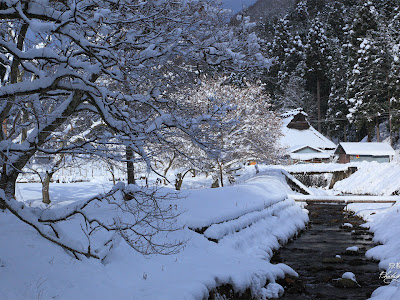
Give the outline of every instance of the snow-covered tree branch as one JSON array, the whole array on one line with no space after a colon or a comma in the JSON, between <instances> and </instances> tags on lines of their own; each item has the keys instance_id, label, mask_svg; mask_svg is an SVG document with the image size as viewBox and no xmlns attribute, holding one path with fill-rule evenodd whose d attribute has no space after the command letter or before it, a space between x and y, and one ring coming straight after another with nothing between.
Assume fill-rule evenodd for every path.
<instances>
[{"instance_id":1,"label":"snow-covered tree branch","mask_svg":"<svg viewBox=\"0 0 400 300\"><path fill-rule=\"evenodd\" d=\"M0 1L0 58L6 70L0 86L0 121L2 128L0 135L0 162L2 166L0 178L0 189L4 191L0 201L1 208L8 208L22 220L34 226L40 234L60 245L71 252L101 258L101 254L94 254L89 237L89 246L82 250L68 238L59 237L59 230L34 218L32 213L28 216L14 197L16 180L18 176L37 153L55 154L74 153L96 155L130 163L136 160L144 161L150 168L153 155L169 146L169 137L179 132L189 141L193 141L204 150L211 148L204 135L201 140L196 133L214 116L184 114L185 109L172 109L170 100L171 92L179 86L192 84L200 70L220 70L251 71L258 67L266 67L269 61L263 57L257 36L249 31L253 25L245 18L238 29L232 29L226 22L228 13L210 1L128 1L88 0L78 1L17 0L13 1ZM116 220L111 230L119 233L132 247L141 252L147 253L146 247L153 247L151 231L142 232L133 230L135 223L118 225ZM159 231L163 226L162 222L154 226L149 223L158 209L160 218L165 211L157 208L156 198L145 193L155 206L137 202L138 207L126 208L128 202L117 205L118 209L130 213L136 209L150 209L138 219ZM109 230L111 225L96 217L89 217L76 207L73 215L81 215L82 231L89 236L91 231L84 230L83 226L98 224L92 230L102 229ZM68 124L79 124L70 134L64 134ZM124 155L119 151L112 151L112 145L125 149L129 155ZM51 223L71 220L56 215ZM103 127L100 131L94 124L101 123ZM156 247L151 252L164 252ZM50 226L52 234L45 231ZM122 229L130 229L128 234Z\"/></svg>"}]
</instances>

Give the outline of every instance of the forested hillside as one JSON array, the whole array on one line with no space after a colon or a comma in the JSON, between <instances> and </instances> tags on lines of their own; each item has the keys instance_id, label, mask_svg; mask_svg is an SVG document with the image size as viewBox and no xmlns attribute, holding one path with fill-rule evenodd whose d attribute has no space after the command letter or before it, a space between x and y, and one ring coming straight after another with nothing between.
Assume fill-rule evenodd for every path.
<instances>
[{"instance_id":1,"label":"forested hillside","mask_svg":"<svg viewBox=\"0 0 400 300\"><path fill-rule=\"evenodd\" d=\"M382 139L378 128L391 132L394 144L398 143L398 133L400 122L399 110L400 87L399 36L400 24L399 1L368 1L346 0L333 1L323 0L301 0L294 3L285 14L272 16L269 9L263 12L264 17L258 20L259 24L258 29L266 41L269 55L275 58L274 65L263 75L267 90L271 95L275 108L279 110L285 110L290 108L303 107L314 125L328 135L343 141L358 141L368 135L368 140ZM259 14L260 10L248 9L249 13ZM255 7L264 1L259 0Z\"/></svg>"}]
</instances>

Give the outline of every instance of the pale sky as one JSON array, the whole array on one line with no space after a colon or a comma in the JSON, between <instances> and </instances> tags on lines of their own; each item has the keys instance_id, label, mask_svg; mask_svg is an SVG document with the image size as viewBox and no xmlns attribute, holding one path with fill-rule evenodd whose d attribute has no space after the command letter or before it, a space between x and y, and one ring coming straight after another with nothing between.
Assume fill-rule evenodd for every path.
<instances>
[{"instance_id":1,"label":"pale sky","mask_svg":"<svg viewBox=\"0 0 400 300\"><path fill-rule=\"evenodd\" d=\"M223 4L223 5L225 8L229 8L235 13L236 13L242 10L243 6L247 7L255 3L258 0L222 0Z\"/></svg>"}]
</instances>

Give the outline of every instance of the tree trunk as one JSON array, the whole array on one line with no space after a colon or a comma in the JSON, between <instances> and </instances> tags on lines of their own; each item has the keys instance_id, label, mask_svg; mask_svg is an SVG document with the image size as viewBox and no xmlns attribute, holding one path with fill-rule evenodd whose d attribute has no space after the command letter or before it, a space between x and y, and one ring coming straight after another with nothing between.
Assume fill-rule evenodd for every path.
<instances>
[{"instance_id":1,"label":"tree trunk","mask_svg":"<svg viewBox=\"0 0 400 300\"><path fill-rule=\"evenodd\" d=\"M117 184L116 183L116 181L114 169L113 165L110 164L109 167L109 171L112 177L113 185Z\"/></svg>"},{"instance_id":2,"label":"tree trunk","mask_svg":"<svg viewBox=\"0 0 400 300\"><path fill-rule=\"evenodd\" d=\"M18 175L18 173L13 172L12 175L6 176L5 170L5 166L4 165L2 174L0 176L0 189L4 191L5 195L8 197L15 197L15 192L16 182ZM5 203L0 198L0 209L5 209Z\"/></svg>"},{"instance_id":3,"label":"tree trunk","mask_svg":"<svg viewBox=\"0 0 400 300\"><path fill-rule=\"evenodd\" d=\"M223 174L222 165L223 164L219 163L218 162L219 168L220 177L221 187L224 187L223 182Z\"/></svg>"},{"instance_id":4,"label":"tree trunk","mask_svg":"<svg viewBox=\"0 0 400 300\"><path fill-rule=\"evenodd\" d=\"M372 131L370 126L368 126L368 131L367 142L372 142L372 132L370 131Z\"/></svg>"},{"instance_id":5,"label":"tree trunk","mask_svg":"<svg viewBox=\"0 0 400 300\"><path fill-rule=\"evenodd\" d=\"M164 171L164 177L166 177L167 173L171 167L174 161L176 156L175 157L175 153L174 153L172 158L170 159L167 167Z\"/></svg>"},{"instance_id":6,"label":"tree trunk","mask_svg":"<svg viewBox=\"0 0 400 300\"><path fill-rule=\"evenodd\" d=\"M219 179L217 178L216 177L213 183L212 182L211 188L218 188L219 186Z\"/></svg>"},{"instance_id":7,"label":"tree trunk","mask_svg":"<svg viewBox=\"0 0 400 300\"><path fill-rule=\"evenodd\" d=\"M320 82L318 78L317 79L317 98L318 114L318 131L320 132L322 131L321 122L321 109L320 92Z\"/></svg>"},{"instance_id":8,"label":"tree trunk","mask_svg":"<svg viewBox=\"0 0 400 300\"><path fill-rule=\"evenodd\" d=\"M175 185L175 189L179 191L181 188L183 180L182 174L180 173L179 172L176 176Z\"/></svg>"},{"instance_id":9,"label":"tree trunk","mask_svg":"<svg viewBox=\"0 0 400 300\"><path fill-rule=\"evenodd\" d=\"M379 119L380 118L376 117L376 132L377 142L380 142L380 134L379 123Z\"/></svg>"},{"instance_id":10,"label":"tree trunk","mask_svg":"<svg viewBox=\"0 0 400 300\"><path fill-rule=\"evenodd\" d=\"M191 169L187 170L185 173L181 174L183 173L179 173L176 175L175 186L176 190L180 190L183 182L184 177L189 173L187 172L193 172L194 170L195 169Z\"/></svg>"},{"instance_id":11,"label":"tree trunk","mask_svg":"<svg viewBox=\"0 0 400 300\"><path fill-rule=\"evenodd\" d=\"M22 143L26 140L27 136L27 128L24 126L21 130L21 143ZM28 121L28 114L26 110L26 109L23 108L22 111L22 120L23 124L27 123Z\"/></svg>"},{"instance_id":12,"label":"tree trunk","mask_svg":"<svg viewBox=\"0 0 400 300\"><path fill-rule=\"evenodd\" d=\"M128 147L126 147L126 151L127 169L127 180L128 184L135 184L134 165L133 161L134 155L132 148Z\"/></svg>"},{"instance_id":13,"label":"tree trunk","mask_svg":"<svg viewBox=\"0 0 400 300\"><path fill-rule=\"evenodd\" d=\"M43 180L42 181L42 202L46 204L50 204L51 202L49 192L49 187L50 183L53 173L50 173L46 171L46 174Z\"/></svg>"}]
</instances>

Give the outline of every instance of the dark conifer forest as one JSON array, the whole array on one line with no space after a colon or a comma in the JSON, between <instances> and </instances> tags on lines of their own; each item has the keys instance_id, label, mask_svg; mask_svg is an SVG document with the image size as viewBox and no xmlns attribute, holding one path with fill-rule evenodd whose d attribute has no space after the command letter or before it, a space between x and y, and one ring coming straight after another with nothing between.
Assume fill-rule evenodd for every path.
<instances>
[{"instance_id":1,"label":"dark conifer forest","mask_svg":"<svg viewBox=\"0 0 400 300\"><path fill-rule=\"evenodd\" d=\"M399 139L398 134L400 123L400 116L398 110L400 106L400 64L399 60L400 44L400 1L314 0L284 1L281 10L274 10L275 14L271 16L270 1L260 1L246 11L258 24L258 30L265 40L268 54L275 59L273 65L263 76L267 91L272 97L275 109L281 111L301 107L307 112L313 125L335 140L344 141L359 141L364 138L380 141L384 138L390 138L395 146ZM265 11L264 17L260 17L260 9Z\"/></svg>"}]
</instances>

